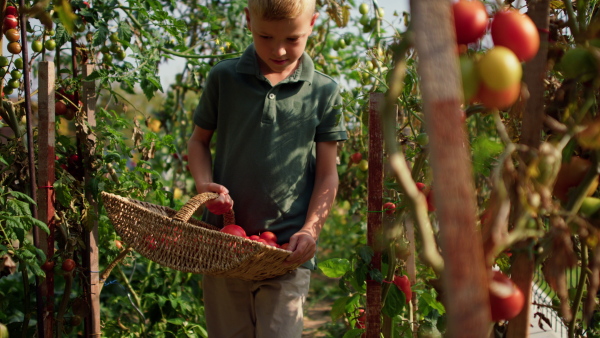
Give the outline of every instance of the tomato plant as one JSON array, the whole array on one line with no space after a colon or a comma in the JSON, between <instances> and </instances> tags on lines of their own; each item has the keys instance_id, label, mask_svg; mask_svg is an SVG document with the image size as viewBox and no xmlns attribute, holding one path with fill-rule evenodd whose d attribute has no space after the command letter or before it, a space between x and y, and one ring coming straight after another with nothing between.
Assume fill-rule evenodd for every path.
<instances>
[{"instance_id":1,"label":"tomato plant","mask_svg":"<svg viewBox=\"0 0 600 338\"><path fill-rule=\"evenodd\" d=\"M71 272L76 266L75 260L68 258L64 260L61 267L63 271L67 272Z\"/></svg>"}]
</instances>

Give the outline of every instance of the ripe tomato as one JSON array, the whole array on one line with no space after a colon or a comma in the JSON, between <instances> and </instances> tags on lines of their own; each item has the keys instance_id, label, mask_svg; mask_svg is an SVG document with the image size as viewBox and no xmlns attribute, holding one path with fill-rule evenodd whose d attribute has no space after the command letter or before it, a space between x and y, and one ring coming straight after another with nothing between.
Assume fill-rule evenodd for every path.
<instances>
[{"instance_id":1,"label":"ripe tomato","mask_svg":"<svg viewBox=\"0 0 600 338\"><path fill-rule=\"evenodd\" d=\"M512 280L499 271L494 271L492 280L490 281L489 288L490 303L491 307L492 320L496 322L502 320L510 320L519 314L524 306L525 300L522 292Z\"/></svg>"},{"instance_id":2,"label":"ripe tomato","mask_svg":"<svg viewBox=\"0 0 600 338\"><path fill-rule=\"evenodd\" d=\"M515 53L519 60L523 61L527 61L531 59L536 55L540 45L540 39L537 27L527 15L523 14L516 10L512 9L509 9L500 11L495 14L491 24L491 34L495 46L503 46L508 48Z\"/></svg>"},{"instance_id":3,"label":"ripe tomato","mask_svg":"<svg viewBox=\"0 0 600 338\"><path fill-rule=\"evenodd\" d=\"M16 16L14 15L6 15L3 22L3 30L6 31L10 29L16 28L18 25L18 20Z\"/></svg>"},{"instance_id":4,"label":"ripe tomato","mask_svg":"<svg viewBox=\"0 0 600 338\"><path fill-rule=\"evenodd\" d=\"M475 42L484 35L488 25L488 15L485 6L481 1L476 0L474 1L460 0L454 3L452 7L454 18L454 22L456 33L456 39L458 44L467 44Z\"/></svg>"},{"instance_id":5,"label":"ripe tomato","mask_svg":"<svg viewBox=\"0 0 600 338\"><path fill-rule=\"evenodd\" d=\"M477 63L477 70L484 84L491 89L496 90L504 90L520 82L522 77L522 66L516 55L508 48L500 46L496 46L485 53Z\"/></svg>"},{"instance_id":6,"label":"ripe tomato","mask_svg":"<svg viewBox=\"0 0 600 338\"><path fill-rule=\"evenodd\" d=\"M264 231L266 232L262 232L259 237L268 241L277 242L277 238L275 234L274 233L269 231Z\"/></svg>"},{"instance_id":7,"label":"ripe tomato","mask_svg":"<svg viewBox=\"0 0 600 338\"><path fill-rule=\"evenodd\" d=\"M5 16L12 15L16 17L18 17L18 12L16 8L17 7L11 6L7 6L5 10Z\"/></svg>"},{"instance_id":8,"label":"ripe tomato","mask_svg":"<svg viewBox=\"0 0 600 338\"><path fill-rule=\"evenodd\" d=\"M7 49L8 51L13 54L19 54L21 51L21 46L19 42L10 42L9 44L8 42Z\"/></svg>"},{"instance_id":9,"label":"ripe tomato","mask_svg":"<svg viewBox=\"0 0 600 338\"><path fill-rule=\"evenodd\" d=\"M362 159L362 154L359 152L354 152L350 157L351 163L358 164Z\"/></svg>"},{"instance_id":10,"label":"ripe tomato","mask_svg":"<svg viewBox=\"0 0 600 338\"><path fill-rule=\"evenodd\" d=\"M46 272L52 271L55 265L56 264L52 261L47 261L42 264L41 269Z\"/></svg>"},{"instance_id":11,"label":"ripe tomato","mask_svg":"<svg viewBox=\"0 0 600 338\"><path fill-rule=\"evenodd\" d=\"M356 317L355 327L361 329L365 329L366 327L366 314L365 310L361 308L360 310L359 308L359 314L357 318Z\"/></svg>"},{"instance_id":12,"label":"ripe tomato","mask_svg":"<svg viewBox=\"0 0 600 338\"><path fill-rule=\"evenodd\" d=\"M74 260L69 258L67 259L65 259L62 264L62 270L66 272L70 272L71 271L75 268L76 264Z\"/></svg>"},{"instance_id":13,"label":"ripe tomato","mask_svg":"<svg viewBox=\"0 0 600 338\"><path fill-rule=\"evenodd\" d=\"M383 204L383 210L384 210L386 214L392 214L395 212L396 206L395 204L391 202L388 202Z\"/></svg>"},{"instance_id":14,"label":"ripe tomato","mask_svg":"<svg viewBox=\"0 0 600 338\"><path fill-rule=\"evenodd\" d=\"M117 249L121 250L123 247L123 245L121 241L117 240L114 241L116 248L117 246Z\"/></svg>"},{"instance_id":15,"label":"ripe tomato","mask_svg":"<svg viewBox=\"0 0 600 338\"><path fill-rule=\"evenodd\" d=\"M570 190L577 187L582 181L584 176L590 168L592 164L589 160L576 156L572 156L569 162L563 162L558 173L553 189L553 195L564 202L568 201L569 196L568 194ZM595 191L598 186L598 178L596 178L590 187L587 193L587 196L591 196Z\"/></svg>"},{"instance_id":16,"label":"ripe tomato","mask_svg":"<svg viewBox=\"0 0 600 338\"><path fill-rule=\"evenodd\" d=\"M5 33L4 33L8 41L13 42L15 42L19 40L20 38L20 34L17 29L13 29L6 30Z\"/></svg>"},{"instance_id":17,"label":"ripe tomato","mask_svg":"<svg viewBox=\"0 0 600 338\"><path fill-rule=\"evenodd\" d=\"M406 275L398 276L397 274L394 278L393 282L398 288L401 291L405 294L406 302L407 304L411 301L412 297L412 292L411 288L410 281Z\"/></svg>"},{"instance_id":18,"label":"ripe tomato","mask_svg":"<svg viewBox=\"0 0 600 338\"><path fill-rule=\"evenodd\" d=\"M248 239L256 241L257 240L261 238L257 235L252 235L248 237Z\"/></svg>"},{"instance_id":19,"label":"ripe tomato","mask_svg":"<svg viewBox=\"0 0 600 338\"><path fill-rule=\"evenodd\" d=\"M228 225L224 227L219 231L225 233L227 233L236 236L242 237L246 237L247 236L245 230L241 227L239 225L235 225L231 224L233 225Z\"/></svg>"},{"instance_id":20,"label":"ripe tomato","mask_svg":"<svg viewBox=\"0 0 600 338\"><path fill-rule=\"evenodd\" d=\"M280 248L284 250L291 251L287 248L289 247L289 243L286 243L282 244Z\"/></svg>"},{"instance_id":21,"label":"ripe tomato","mask_svg":"<svg viewBox=\"0 0 600 338\"><path fill-rule=\"evenodd\" d=\"M521 90L521 84L520 82L506 89L502 90L493 90L488 87L482 83L479 88L478 92L474 100L482 103L486 107L492 109L496 108L500 110L507 109L517 101L520 96Z\"/></svg>"}]
</instances>

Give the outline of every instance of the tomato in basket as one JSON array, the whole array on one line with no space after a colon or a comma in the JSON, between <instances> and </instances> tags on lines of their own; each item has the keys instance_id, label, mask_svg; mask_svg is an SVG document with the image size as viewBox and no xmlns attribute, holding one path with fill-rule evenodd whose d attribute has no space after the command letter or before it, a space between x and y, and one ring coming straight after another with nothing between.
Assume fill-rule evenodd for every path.
<instances>
[{"instance_id":1,"label":"tomato in basket","mask_svg":"<svg viewBox=\"0 0 600 338\"><path fill-rule=\"evenodd\" d=\"M243 237L247 237L246 233L244 229L238 225L231 224L233 225L228 225L224 227L219 231L225 233L227 233L236 236Z\"/></svg>"}]
</instances>

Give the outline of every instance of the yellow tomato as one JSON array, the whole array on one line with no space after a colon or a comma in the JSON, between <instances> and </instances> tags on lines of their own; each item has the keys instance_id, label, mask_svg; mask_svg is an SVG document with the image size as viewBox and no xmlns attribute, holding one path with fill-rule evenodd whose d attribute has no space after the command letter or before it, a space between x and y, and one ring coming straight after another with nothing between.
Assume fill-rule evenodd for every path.
<instances>
[{"instance_id":1,"label":"yellow tomato","mask_svg":"<svg viewBox=\"0 0 600 338\"><path fill-rule=\"evenodd\" d=\"M482 56L477 65L479 75L486 86L493 90L504 90L513 86L521 81L522 75L522 67L520 62L516 55L509 49L501 46L498 46L491 49L485 54Z\"/></svg>"}]
</instances>

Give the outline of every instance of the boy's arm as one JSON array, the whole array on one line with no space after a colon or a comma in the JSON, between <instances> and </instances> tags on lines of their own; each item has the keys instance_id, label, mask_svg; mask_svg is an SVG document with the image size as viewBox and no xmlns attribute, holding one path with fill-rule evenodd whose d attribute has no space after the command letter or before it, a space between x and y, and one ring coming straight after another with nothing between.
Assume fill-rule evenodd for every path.
<instances>
[{"instance_id":1,"label":"boy's arm","mask_svg":"<svg viewBox=\"0 0 600 338\"><path fill-rule=\"evenodd\" d=\"M209 192L214 192L220 194L217 199L207 202L206 206L210 212L219 215L231 210L233 202L226 187L213 182L212 175L212 159L210 149L210 142L214 132L213 130L207 130L196 126L188 142L188 157L189 169L196 185L196 189L198 193Z\"/></svg>"},{"instance_id":2,"label":"boy's arm","mask_svg":"<svg viewBox=\"0 0 600 338\"><path fill-rule=\"evenodd\" d=\"M305 223L301 230L294 234L290 239L289 244L289 248L292 252L286 261L289 263L303 263L311 259L314 255L316 251L316 242L334 201L337 192L339 180L336 166L337 146L336 140L329 142L317 142L316 147L316 172L314 189L311 198Z\"/></svg>"}]
</instances>

